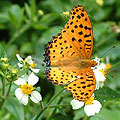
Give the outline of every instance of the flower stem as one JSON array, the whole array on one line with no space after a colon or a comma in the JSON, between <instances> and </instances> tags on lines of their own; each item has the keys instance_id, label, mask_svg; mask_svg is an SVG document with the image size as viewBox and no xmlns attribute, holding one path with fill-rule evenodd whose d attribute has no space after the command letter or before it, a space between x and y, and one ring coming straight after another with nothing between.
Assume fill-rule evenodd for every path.
<instances>
[{"instance_id":1,"label":"flower stem","mask_svg":"<svg viewBox=\"0 0 120 120\"><path fill-rule=\"evenodd\" d=\"M57 97L58 96L64 91L64 87L60 92L53 97L48 103L47 106L51 104Z\"/></svg>"},{"instance_id":2,"label":"flower stem","mask_svg":"<svg viewBox=\"0 0 120 120\"><path fill-rule=\"evenodd\" d=\"M2 77L1 81L2 79L2 97L4 97L5 93L5 79Z\"/></svg>"},{"instance_id":3,"label":"flower stem","mask_svg":"<svg viewBox=\"0 0 120 120\"><path fill-rule=\"evenodd\" d=\"M40 106L43 111L44 109L44 105L42 101L40 101Z\"/></svg>"},{"instance_id":4,"label":"flower stem","mask_svg":"<svg viewBox=\"0 0 120 120\"><path fill-rule=\"evenodd\" d=\"M70 104L63 104L59 105L51 105L47 106L47 108L51 108L58 107L70 106Z\"/></svg>"},{"instance_id":5,"label":"flower stem","mask_svg":"<svg viewBox=\"0 0 120 120\"><path fill-rule=\"evenodd\" d=\"M49 117L50 120L55 113L59 106L60 108L60 105L59 105L61 102L63 98L63 97L60 96L60 98L56 104L58 105L50 105L47 107L51 108L55 107L53 111L52 111L50 116Z\"/></svg>"},{"instance_id":6,"label":"flower stem","mask_svg":"<svg viewBox=\"0 0 120 120\"><path fill-rule=\"evenodd\" d=\"M108 72L114 68L120 65L120 62L117 63L107 70L105 71Z\"/></svg>"},{"instance_id":7,"label":"flower stem","mask_svg":"<svg viewBox=\"0 0 120 120\"><path fill-rule=\"evenodd\" d=\"M2 99L0 103L0 107L1 109L5 100L5 80L2 76L1 78L2 82Z\"/></svg>"},{"instance_id":8,"label":"flower stem","mask_svg":"<svg viewBox=\"0 0 120 120\"><path fill-rule=\"evenodd\" d=\"M12 83L13 82L10 82L7 94L6 93L6 97L8 97L11 89Z\"/></svg>"},{"instance_id":9,"label":"flower stem","mask_svg":"<svg viewBox=\"0 0 120 120\"><path fill-rule=\"evenodd\" d=\"M64 87L60 92L53 97L44 108L44 109L39 112L38 113L33 119L35 120L39 120L38 119L44 111L48 108L49 108L49 106L60 94L64 91Z\"/></svg>"},{"instance_id":10,"label":"flower stem","mask_svg":"<svg viewBox=\"0 0 120 120\"><path fill-rule=\"evenodd\" d=\"M1 109L5 100L3 97L0 103L0 109Z\"/></svg>"}]
</instances>

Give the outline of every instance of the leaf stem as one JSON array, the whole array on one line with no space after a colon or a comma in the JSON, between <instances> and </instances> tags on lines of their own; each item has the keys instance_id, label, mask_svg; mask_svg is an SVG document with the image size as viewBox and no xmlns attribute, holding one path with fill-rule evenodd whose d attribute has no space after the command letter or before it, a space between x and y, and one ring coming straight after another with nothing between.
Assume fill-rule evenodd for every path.
<instances>
[{"instance_id":1,"label":"leaf stem","mask_svg":"<svg viewBox=\"0 0 120 120\"><path fill-rule=\"evenodd\" d=\"M2 82L2 99L0 103L0 107L1 109L5 100L5 78L4 80L2 76L1 78Z\"/></svg>"},{"instance_id":2,"label":"leaf stem","mask_svg":"<svg viewBox=\"0 0 120 120\"><path fill-rule=\"evenodd\" d=\"M114 68L120 65L120 62L117 63L107 70L105 71L108 72Z\"/></svg>"},{"instance_id":3,"label":"leaf stem","mask_svg":"<svg viewBox=\"0 0 120 120\"><path fill-rule=\"evenodd\" d=\"M7 94L6 93L6 97L8 97L11 89L12 83L13 82L10 82Z\"/></svg>"},{"instance_id":4,"label":"leaf stem","mask_svg":"<svg viewBox=\"0 0 120 120\"><path fill-rule=\"evenodd\" d=\"M62 89L59 93L54 96L53 97L44 108L44 109L39 112L38 113L35 117L36 118L32 118L35 120L39 120L38 119L44 111L48 108L49 108L49 105L61 94L64 90L64 88L62 88Z\"/></svg>"},{"instance_id":5,"label":"leaf stem","mask_svg":"<svg viewBox=\"0 0 120 120\"><path fill-rule=\"evenodd\" d=\"M58 96L64 91L64 88L62 88L62 90L57 94L48 102L47 106L51 104L57 97Z\"/></svg>"},{"instance_id":6,"label":"leaf stem","mask_svg":"<svg viewBox=\"0 0 120 120\"><path fill-rule=\"evenodd\" d=\"M42 110L44 110L44 106L42 101L40 101L40 106Z\"/></svg>"},{"instance_id":7,"label":"leaf stem","mask_svg":"<svg viewBox=\"0 0 120 120\"><path fill-rule=\"evenodd\" d=\"M5 79L3 79L3 76L1 80L2 80L2 87L3 85L2 90L2 96L4 99L5 93Z\"/></svg>"},{"instance_id":8,"label":"leaf stem","mask_svg":"<svg viewBox=\"0 0 120 120\"><path fill-rule=\"evenodd\" d=\"M50 105L46 107L48 108L52 108L57 107L70 106L70 104L63 104L59 105Z\"/></svg>"}]
</instances>

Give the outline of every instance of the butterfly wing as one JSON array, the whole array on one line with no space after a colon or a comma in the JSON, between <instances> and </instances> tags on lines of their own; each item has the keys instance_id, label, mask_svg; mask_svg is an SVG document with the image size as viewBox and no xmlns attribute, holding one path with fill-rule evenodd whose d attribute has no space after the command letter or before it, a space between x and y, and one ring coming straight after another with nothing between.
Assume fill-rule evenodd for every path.
<instances>
[{"instance_id":1,"label":"butterfly wing","mask_svg":"<svg viewBox=\"0 0 120 120\"><path fill-rule=\"evenodd\" d=\"M93 93L95 88L95 79L94 74L90 67L90 65L88 68L82 67L79 65L79 61L81 61L85 59L90 60L91 54L92 56L93 42L93 35L92 26L89 17L87 13L82 6L75 6L70 13L70 18L69 20L63 29L62 32L52 38L52 40L50 41L45 49L45 60L44 60L47 66L49 66L52 68L48 68L48 70L46 70L46 75L49 80L56 84L61 85L67 85L65 88L71 92L72 92L74 98L83 101L87 100ZM50 66L55 66L53 67Z\"/></svg>"},{"instance_id":2,"label":"butterfly wing","mask_svg":"<svg viewBox=\"0 0 120 120\"><path fill-rule=\"evenodd\" d=\"M73 80L77 79L76 71L75 70L71 70L71 67L50 67L52 68L48 68L45 73L49 81L50 80L52 83L60 85L64 85L71 82L71 81L75 81Z\"/></svg>"},{"instance_id":3,"label":"butterfly wing","mask_svg":"<svg viewBox=\"0 0 120 120\"><path fill-rule=\"evenodd\" d=\"M70 44L68 40L60 33L58 35L54 36L52 40L50 41L45 49L45 55L44 53L45 60L44 60L47 66L64 66L70 64L73 60L74 62L77 58L78 60L79 54L76 48L73 47L72 44Z\"/></svg>"},{"instance_id":4,"label":"butterfly wing","mask_svg":"<svg viewBox=\"0 0 120 120\"><path fill-rule=\"evenodd\" d=\"M70 18L68 22L63 29L62 32L55 36L53 38L49 43L45 49L45 55L44 53L45 58L45 62L47 66L64 66L70 64L71 64L72 61L84 59L90 59L92 53L93 43L93 37L92 26L89 17L87 13L84 9L83 7L79 6L75 6L70 13Z\"/></svg>"},{"instance_id":5,"label":"butterfly wing","mask_svg":"<svg viewBox=\"0 0 120 120\"><path fill-rule=\"evenodd\" d=\"M62 31L63 36L65 36L70 42L74 47L76 47L79 52L79 54L83 55L82 56L82 59L90 59L91 55L92 55L93 43L93 34L92 25L89 17L87 12L86 11L83 7L78 5L79 6L75 6L70 13L70 18L66 25L65 26Z\"/></svg>"},{"instance_id":6,"label":"butterfly wing","mask_svg":"<svg viewBox=\"0 0 120 120\"><path fill-rule=\"evenodd\" d=\"M79 78L75 80L65 87L66 89L70 91L73 95L74 99L76 99L80 101L87 101L92 95L94 91L95 87L95 77L92 69L84 68L86 69L81 69L79 72L79 76L80 76Z\"/></svg>"},{"instance_id":7,"label":"butterfly wing","mask_svg":"<svg viewBox=\"0 0 120 120\"><path fill-rule=\"evenodd\" d=\"M93 94L95 87L95 79L93 71L89 68L89 69L87 68L83 69L79 69L73 66L71 67L56 67L48 68L46 71L46 75L47 77L52 83L60 85L66 85L66 87L65 88L70 91L73 95L74 99L80 100L81 101L85 101Z\"/></svg>"}]
</instances>

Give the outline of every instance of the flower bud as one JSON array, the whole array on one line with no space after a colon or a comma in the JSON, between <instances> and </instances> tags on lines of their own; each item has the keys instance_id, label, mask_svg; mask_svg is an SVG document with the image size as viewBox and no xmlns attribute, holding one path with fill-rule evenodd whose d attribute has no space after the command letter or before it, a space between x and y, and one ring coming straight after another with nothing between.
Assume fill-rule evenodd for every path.
<instances>
[{"instance_id":1,"label":"flower bud","mask_svg":"<svg viewBox=\"0 0 120 120\"><path fill-rule=\"evenodd\" d=\"M1 61L6 62L8 61L8 58L1 58Z\"/></svg>"},{"instance_id":2,"label":"flower bud","mask_svg":"<svg viewBox=\"0 0 120 120\"><path fill-rule=\"evenodd\" d=\"M40 16L44 15L44 12L42 10L38 10L38 12Z\"/></svg>"},{"instance_id":3,"label":"flower bud","mask_svg":"<svg viewBox=\"0 0 120 120\"><path fill-rule=\"evenodd\" d=\"M67 11L62 13L64 14L62 15L69 16L69 12Z\"/></svg>"},{"instance_id":4,"label":"flower bud","mask_svg":"<svg viewBox=\"0 0 120 120\"><path fill-rule=\"evenodd\" d=\"M18 70L14 68L13 70L12 68L12 73L15 74L19 73L18 72Z\"/></svg>"}]
</instances>

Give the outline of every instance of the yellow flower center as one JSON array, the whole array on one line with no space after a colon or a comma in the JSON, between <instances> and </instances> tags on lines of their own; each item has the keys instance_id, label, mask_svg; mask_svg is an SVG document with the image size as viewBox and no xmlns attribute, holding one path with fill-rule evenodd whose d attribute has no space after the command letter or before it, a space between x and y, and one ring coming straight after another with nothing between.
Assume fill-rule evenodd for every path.
<instances>
[{"instance_id":1,"label":"yellow flower center","mask_svg":"<svg viewBox=\"0 0 120 120\"><path fill-rule=\"evenodd\" d=\"M22 91L22 93L28 95L32 93L32 91L36 88L31 85L25 84L26 85L21 85L20 88Z\"/></svg>"},{"instance_id":2,"label":"yellow flower center","mask_svg":"<svg viewBox=\"0 0 120 120\"><path fill-rule=\"evenodd\" d=\"M33 62L33 63L29 65L33 68L37 65Z\"/></svg>"},{"instance_id":3,"label":"yellow flower center","mask_svg":"<svg viewBox=\"0 0 120 120\"><path fill-rule=\"evenodd\" d=\"M110 68L111 68L111 64L106 64L105 69L106 70Z\"/></svg>"},{"instance_id":4,"label":"yellow flower center","mask_svg":"<svg viewBox=\"0 0 120 120\"><path fill-rule=\"evenodd\" d=\"M92 95L85 103L85 105L92 104L93 104L94 98Z\"/></svg>"},{"instance_id":5,"label":"yellow flower center","mask_svg":"<svg viewBox=\"0 0 120 120\"><path fill-rule=\"evenodd\" d=\"M100 70L99 71L103 73L104 76L106 76L106 72L102 69Z\"/></svg>"}]
</instances>

